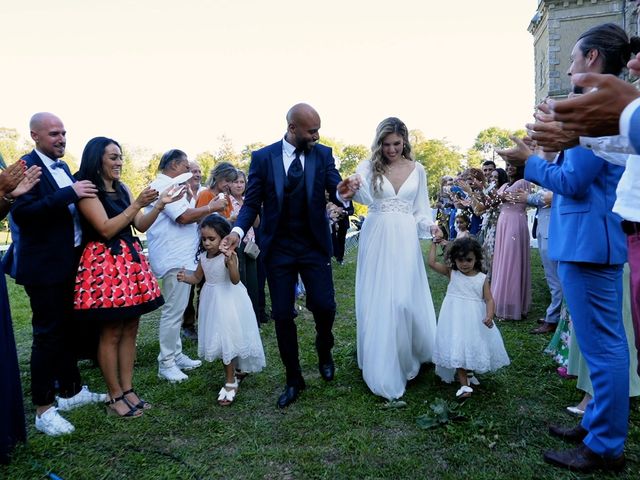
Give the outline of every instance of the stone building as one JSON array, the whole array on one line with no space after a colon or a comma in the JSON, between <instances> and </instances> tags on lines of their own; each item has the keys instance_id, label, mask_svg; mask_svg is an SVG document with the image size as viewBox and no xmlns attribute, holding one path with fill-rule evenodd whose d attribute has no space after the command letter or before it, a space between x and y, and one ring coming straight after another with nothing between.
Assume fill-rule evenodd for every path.
<instances>
[{"instance_id":1,"label":"stone building","mask_svg":"<svg viewBox=\"0 0 640 480\"><path fill-rule=\"evenodd\" d=\"M566 96L570 90L570 84L567 72L570 63L569 56L578 37L589 28L601 23L612 22L622 26L630 36L638 35L639 25L640 0L633 1L623 0L539 0L537 10L527 30L534 36L535 88L536 104L548 96L556 98Z\"/></svg>"}]
</instances>

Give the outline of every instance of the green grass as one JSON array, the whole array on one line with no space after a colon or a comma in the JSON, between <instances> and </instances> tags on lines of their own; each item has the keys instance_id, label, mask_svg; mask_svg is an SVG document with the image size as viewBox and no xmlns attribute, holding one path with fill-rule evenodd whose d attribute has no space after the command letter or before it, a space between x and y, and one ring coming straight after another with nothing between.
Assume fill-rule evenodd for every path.
<instances>
[{"instance_id":1,"label":"green grass","mask_svg":"<svg viewBox=\"0 0 640 480\"><path fill-rule=\"evenodd\" d=\"M345 265L334 268L338 314L335 326L337 375L332 383L324 383L317 372L313 323L306 310L299 318L299 336L302 364L308 387L297 402L283 412L274 407L284 379L272 322L261 329L267 356L267 367L262 373L249 376L242 384L236 401L230 408L219 407L215 400L223 381L222 363L207 364L189 374L189 381L175 386L157 380L157 312L142 319L135 379L136 389L155 406L140 419L125 421L106 416L101 406L87 406L65 415L76 427L76 433L58 439L38 434L33 425L33 409L29 400L30 313L22 289L10 283L10 297L27 411L28 443L17 447L10 467L0 467L0 478L41 479L49 470L63 479L255 479L441 478L445 479L582 478L544 464L542 450L566 446L546 433L549 420L570 425L577 422L563 410L581 399L574 382L557 377L552 360L541 352L550 338L528 334L548 303L548 293L536 250L532 255L534 307L528 321L499 323L512 364L496 374L483 376L476 395L461 407L464 419L433 430L421 430L415 421L437 397L452 400L457 387L440 383L430 365L410 384L405 395L406 409L384 409L384 401L369 392L361 377L356 358L354 289L355 253L347 255ZM628 468L619 478L637 478L640 453L639 410L634 403L627 449ZM83 362L80 371L92 390L105 391L99 370ZM437 310L445 293L447 279L429 271L429 280ZM185 343L188 354L196 356L196 344Z\"/></svg>"}]
</instances>

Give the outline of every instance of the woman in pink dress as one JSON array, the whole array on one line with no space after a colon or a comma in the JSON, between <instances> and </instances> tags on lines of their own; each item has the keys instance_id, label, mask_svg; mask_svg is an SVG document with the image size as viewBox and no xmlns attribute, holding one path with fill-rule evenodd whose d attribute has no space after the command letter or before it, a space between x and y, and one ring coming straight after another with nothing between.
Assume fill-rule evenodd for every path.
<instances>
[{"instance_id":1,"label":"woman in pink dress","mask_svg":"<svg viewBox=\"0 0 640 480\"><path fill-rule=\"evenodd\" d=\"M506 171L509 178L509 182L501 186L497 193L503 196L504 202L501 206L496 229L492 273L492 282L491 289L496 305L496 316L503 319L518 320L526 318L531 302L530 253L530 239L526 211L527 203L520 202L515 194L523 191L530 192L531 184L523 179L524 167L516 167L507 163Z\"/></svg>"}]
</instances>

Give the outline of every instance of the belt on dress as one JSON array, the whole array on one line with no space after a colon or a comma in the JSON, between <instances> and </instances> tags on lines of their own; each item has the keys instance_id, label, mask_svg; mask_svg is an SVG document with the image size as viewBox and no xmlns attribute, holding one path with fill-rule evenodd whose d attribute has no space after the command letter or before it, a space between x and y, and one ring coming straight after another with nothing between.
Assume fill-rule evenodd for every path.
<instances>
[{"instance_id":1,"label":"belt on dress","mask_svg":"<svg viewBox=\"0 0 640 480\"><path fill-rule=\"evenodd\" d=\"M622 222L622 228L624 233L628 235L640 234L640 222L635 222L624 220Z\"/></svg>"}]
</instances>

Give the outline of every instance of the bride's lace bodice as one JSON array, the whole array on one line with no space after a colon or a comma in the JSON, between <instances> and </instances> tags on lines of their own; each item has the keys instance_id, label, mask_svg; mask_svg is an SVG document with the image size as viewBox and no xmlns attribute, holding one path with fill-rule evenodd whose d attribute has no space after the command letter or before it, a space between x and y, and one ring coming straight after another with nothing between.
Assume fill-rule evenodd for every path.
<instances>
[{"instance_id":1,"label":"bride's lace bodice","mask_svg":"<svg viewBox=\"0 0 640 480\"><path fill-rule=\"evenodd\" d=\"M371 164L368 160L358 166L356 173L360 175L363 181L360 189L354 197L354 201L367 205L370 214L406 214L414 216L420 238L430 238L430 227L434 224L429 203L426 174L424 167L416 161L414 169L396 193L390 181L383 175L381 187L375 192L372 183Z\"/></svg>"}]
</instances>

